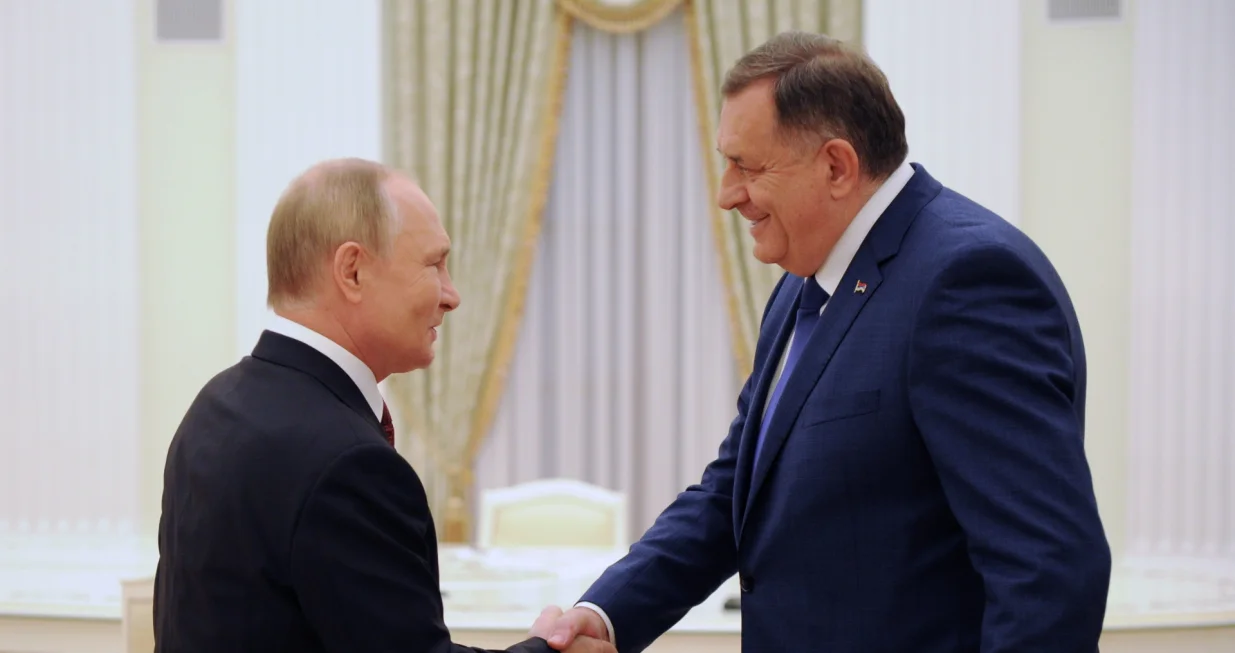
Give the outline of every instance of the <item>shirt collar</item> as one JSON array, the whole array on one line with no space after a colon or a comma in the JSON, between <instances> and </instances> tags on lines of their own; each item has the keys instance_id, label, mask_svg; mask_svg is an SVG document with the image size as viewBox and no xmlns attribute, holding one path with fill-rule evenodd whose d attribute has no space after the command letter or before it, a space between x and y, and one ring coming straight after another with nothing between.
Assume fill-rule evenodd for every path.
<instances>
[{"instance_id":1,"label":"shirt collar","mask_svg":"<svg viewBox=\"0 0 1235 653\"><path fill-rule=\"evenodd\" d=\"M815 275L816 282L832 297L858 249L878 219L887 209L898 194L902 191L914 174L913 168L906 160L885 180L851 222L833 248L825 262Z\"/></svg>"},{"instance_id":2,"label":"shirt collar","mask_svg":"<svg viewBox=\"0 0 1235 653\"><path fill-rule=\"evenodd\" d=\"M269 325L268 330L299 341L313 348L329 358L347 374L359 389L377 418L381 419L385 404L374 375L369 367L353 354L329 338L300 324L275 314Z\"/></svg>"}]
</instances>

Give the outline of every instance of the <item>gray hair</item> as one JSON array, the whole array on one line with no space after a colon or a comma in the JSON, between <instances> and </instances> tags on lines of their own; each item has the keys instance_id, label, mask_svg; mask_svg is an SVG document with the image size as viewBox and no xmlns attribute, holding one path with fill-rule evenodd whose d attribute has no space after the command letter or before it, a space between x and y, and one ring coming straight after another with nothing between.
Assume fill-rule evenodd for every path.
<instances>
[{"instance_id":1,"label":"gray hair","mask_svg":"<svg viewBox=\"0 0 1235 653\"><path fill-rule=\"evenodd\" d=\"M864 52L829 36L798 31L779 34L741 57L727 73L722 88L722 94L729 98L764 78L774 80L774 97L779 128L789 133L807 133L846 140L853 146L866 173L874 179L887 178L908 156L904 116L892 93L885 75Z\"/></svg>"}]
</instances>

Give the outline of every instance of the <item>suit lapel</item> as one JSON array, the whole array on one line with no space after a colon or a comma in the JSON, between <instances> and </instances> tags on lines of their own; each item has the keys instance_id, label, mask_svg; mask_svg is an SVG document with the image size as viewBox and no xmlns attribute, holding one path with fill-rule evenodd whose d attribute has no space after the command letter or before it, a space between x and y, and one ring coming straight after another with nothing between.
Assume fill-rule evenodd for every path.
<instances>
[{"instance_id":1,"label":"suit lapel","mask_svg":"<svg viewBox=\"0 0 1235 653\"><path fill-rule=\"evenodd\" d=\"M745 511L745 496L750 485L753 457L767 399L771 390L771 382L793 328L793 319L799 299L797 285L786 283L781 288L794 287L794 292L784 291L777 297L767 323L776 327L775 337L759 371L759 376L747 408L746 418L741 435L734 484L733 518L735 524L740 524ZM800 277L789 276L788 279L801 281ZM734 533L740 540L740 528Z\"/></svg>"},{"instance_id":2,"label":"suit lapel","mask_svg":"<svg viewBox=\"0 0 1235 653\"><path fill-rule=\"evenodd\" d=\"M782 394L768 430L761 455L749 477L749 491L744 476L749 470L771 376L780 360L791 326L789 317L796 309L796 298L783 315L775 347L765 355L760 391L748 414L743 436L735 486L735 513L741 509L741 517L735 519L739 536L759 493L779 455L807 398L814 389L841 342L866 304L873 296L883 280L881 266L896 255L907 232L922 209L942 192L943 188L920 164L912 164L914 175L876 222L858 250L817 325ZM743 481L743 502L737 503L738 479Z\"/></svg>"},{"instance_id":3,"label":"suit lapel","mask_svg":"<svg viewBox=\"0 0 1235 653\"><path fill-rule=\"evenodd\" d=\"M837 348L863 307L876 292L882 280L878 264L869 244L863 244L827 305L783 391L766 433L762 452L755 465L741 523L744 523L804 404L806 399L814 388ZM865 284L858 292L859 282Z\"/></svg>"},{"instance_id":4,"label":"suit lapel","mask_svg":"<svg viewBox=\"0 0 1235 653\"><path fill-rule=\"evenodd\" d=\"M806 400L818 382L836 350L863 308L883 281L880 266L897 254L904 236L922 208L940 194L943 187L918 164L913 164L914 175L881 216L856 254L829 303L781 397L757 465L752 460L772 379L779 364L793 326L792 319L797 307L798 293L779 292L786 284L780 283L764 325L766 329L775 329L776 337L765 351L756 350L755 363L759 378L748 407L740 442L733 487L733 514L736 542L740 548L744 523Z\"/></svg>"},{"instance_id":5,"label":"suit lapel","mask_svg":"<svg viewBox=\"0 0 1235 653\"><path fill-rule=\"evenodd\" d=\"M328 357L312 347L298 340L270 331L263 331L252 354L253 358L290 368L295 369L316 379L334 394L340 401L358 413L377 428L378 432L383 434L380 423L360 390L344 370Z\"/></svg>"}]
</instances>

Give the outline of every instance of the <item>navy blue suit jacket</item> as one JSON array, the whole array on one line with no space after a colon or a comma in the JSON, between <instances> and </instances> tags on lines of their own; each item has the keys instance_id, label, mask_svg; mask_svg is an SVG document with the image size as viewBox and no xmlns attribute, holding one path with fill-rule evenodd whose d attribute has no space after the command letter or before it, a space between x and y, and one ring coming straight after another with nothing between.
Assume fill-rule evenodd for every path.
<instances>
[{"instance_id":1,"label":"navy blue suit jacket","mask_svg":"<svg viewBox=\"0 0 1235 653\"><path fill-rule=\"evenodd\" d=\"M297 340L266 331L250 356L216 376L200 391L171 442L166 463L154 601L155 640L157 653L320 653L329 652L472 653L480 650L454 645L444 623L435 530L423 486L414 469L385 441L379 421L350 377L329 358ZM552 653L544 639L533 638L508 650L514 653Z\"/></svg>"},{"instance_id":2,"label":"navy blue suit jacket","mask_svg":"<svg viewBox=\"0 0 1235 653\"><path fill-rule=\"evenodd\" d=\"M942 186L915 164L915 173L860 246L785 388L757 464L752 465L754 446L774 372L792 328L801 278L785 275L767 304L750 377L738 398L738 415L700 483L684 491L622 560L610 567L582 598L607 611L621 653L641 651L736 572L740 575L744 651L826 651L830 653L1094 653L1101 632L1110 575L1110 556L1083 447L1085 356L1078 322L1066 290L1047 258L1025 235L988 210Z\"/></svg>"}]
</instances>

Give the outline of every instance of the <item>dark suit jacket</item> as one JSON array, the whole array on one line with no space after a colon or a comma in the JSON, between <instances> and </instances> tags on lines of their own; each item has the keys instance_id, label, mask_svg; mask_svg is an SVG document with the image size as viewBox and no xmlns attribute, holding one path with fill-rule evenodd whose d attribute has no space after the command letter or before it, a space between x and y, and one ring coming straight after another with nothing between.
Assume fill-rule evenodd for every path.
<instances>
[{"instance_id":1,"label":"dark suit jacket","mask_svg":"<svg viewBox=\"0 0 1235 653\"><path fill-rule=\"evenodd\" d=\"M1048 260L1026 236L989 211L942 186L915 164L915 175L872 228L832 297L784 391L757 464L752 466L754 444L775 369L792 328L801 278L783 277L766 308L751 375L738 399L738 416L700 483L683 492L624 558L613 566L581 597L607 611L621 652L640 651L737 571L740 577L744 651L826 651L830 653L1094 653L1102 626L1111 564L1082 442L1086 371L1080 328L1066 290Z\"/></svg>"},{"instance_id":2,"label":"dark suit jacket","mask_svg":"<svg viewBox=\"0 0 1235 653\"><path fill-rule=\"evenodd\" d=\"M211 380L194 401L172 441L166 463L154 605L156 648L159 653L329 652L346 653L441 653L478 650L453 645L443 621L435 530L417 472L385 442L379 422L353 381L329 358L299 341L266 331L251 355ZM551 651L543 640L534 638L508 650L523 653Z\"/></svg>"}]
</instances>

